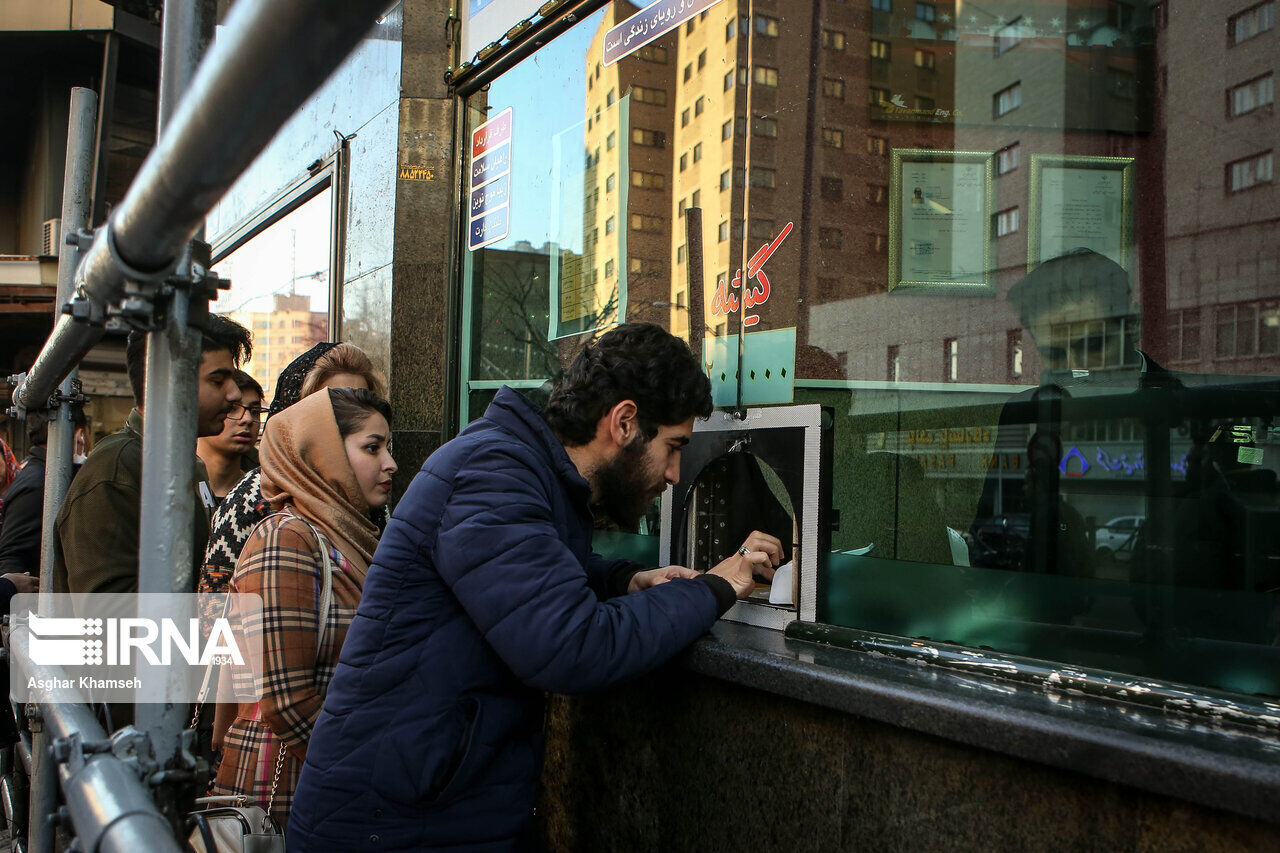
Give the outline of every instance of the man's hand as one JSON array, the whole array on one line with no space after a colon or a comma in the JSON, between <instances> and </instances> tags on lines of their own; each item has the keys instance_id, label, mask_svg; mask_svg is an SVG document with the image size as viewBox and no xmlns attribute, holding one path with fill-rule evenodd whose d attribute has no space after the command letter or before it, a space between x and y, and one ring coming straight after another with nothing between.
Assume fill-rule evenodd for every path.
<instances>
[{"instance_id":1,"label":"man's hand","mask_svg":"<svg viewBox=\"0 0 1280 853\"><path fill-rule=\"evenodd\" d=\"M731 584L739 599L746 599L756 587L753 575L759 575L767 579L771 579L777 566L781 563L783 555L782 543L777 538L759 531L753 531L738 551L709 571L709 573L719 575Z\"/></svg>"},{"instance_id":2,"label":"man's hand","mask_svg":"<svg viewBox=\"0 0 1280 853\"><path fill-rule=\"evenodd\" d=\"M672 565L665 567L638 572L632 576L628 588L628 594L653 587L676 578L697 578L699 573L694 570L681 566Z\"/></svg>"},{"instance_id":3,"label":"man's hand","mask_svg":"<svg viewBox=\"0 0 1280 853\"><path fill-rule=\"evenodd\" d=\"M13 583L18 593L33 593L38 592L38 579L30 574L24 573L6 573L0 577L8 580Z\"/></svg>"}]
</instances>

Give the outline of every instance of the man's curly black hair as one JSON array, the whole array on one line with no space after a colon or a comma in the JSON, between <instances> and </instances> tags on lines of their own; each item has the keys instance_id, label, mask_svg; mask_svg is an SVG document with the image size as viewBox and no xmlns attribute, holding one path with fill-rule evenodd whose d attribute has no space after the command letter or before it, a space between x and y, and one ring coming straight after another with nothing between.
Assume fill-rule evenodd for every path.
<instances>
[{"instance_id":1,"label":"man's curly black hair","mask_svg":"<svg viewBox=\"0 0 1280 853\"><path fill-rule=\"evenodd\" d=\"M680 424L692 416L707 417L713 410L710 383L699 362L685 343L659 326L648 323L628 323L616 327L588 346L578 355L552 391L546 410L548 423L567 446L583 446L594 438L600 418L619 402L628 398L636 403L638 424L646 440L652 439L661 425Z\"/></svg>"}]
</instances>

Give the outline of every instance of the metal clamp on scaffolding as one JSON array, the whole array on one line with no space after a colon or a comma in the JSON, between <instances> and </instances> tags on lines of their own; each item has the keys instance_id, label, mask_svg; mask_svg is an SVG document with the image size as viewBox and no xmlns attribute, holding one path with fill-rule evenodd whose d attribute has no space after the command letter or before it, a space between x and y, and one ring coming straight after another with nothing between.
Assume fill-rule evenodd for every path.
<instances>
[{"instance_id":1,"label":"metal clamp on scaffolding","mask_svg":"<svg viewBox=\"0 0 1280 853\"><path fill-rule=\"evenodd\" d=\"M186 324L194 328L205 328L208 317L208 303L216 298L218 290L229 288L230 282L211 271L211 246L204 241L194 240L189 244L190 264L182 263L185 253L171 269L161 274L140 274L135 270L127 269L127 264L116 255L109 228L106 233L106 241L124 274L123 295L117 302L106 304L104 328L109 331L154 331L165 327L173 297L179 291L185 292L191 301Z\"/></svg>"}]
</instances>

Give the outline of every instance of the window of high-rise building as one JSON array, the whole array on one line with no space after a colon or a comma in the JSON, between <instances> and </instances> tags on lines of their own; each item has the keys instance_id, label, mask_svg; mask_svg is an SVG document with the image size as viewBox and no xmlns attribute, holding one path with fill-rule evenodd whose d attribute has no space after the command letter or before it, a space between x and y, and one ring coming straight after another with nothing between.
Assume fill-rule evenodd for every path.
<instances>
[{"instance_id":1,"label":"window of high-rise building","mask_svg":"<svg viewBox=\"0 0 1280 853\"><path fill-rule=\"evenodd\" d=\"M721 174L719 184L720 190L722 191L730 189L731 185L731 170L724 170Z\"/></svg>"},{"instance_id":2,"label":"window of high-rise building","mask_svg":"<svg viewBox=\"0 0 1280 853\"><path fill-rule=\"evenodd\" d=\"M606 235L613 234L616 229L616 217L611 216L606 219L605 226L605 231Z\"/></svg>"},{"instance_id":3,"label":"window of high-rise building","mask_svg":"<svg viewBox=\"0 0 1280 853\"><path fill-rule=\"evenodd\" d=\"M779 21L775 18L770 17L763 15L756 15L756 34L768 37L777 37L779 34Z\"/></svg>"},{"instance_id":4,"label":"window of high-rise building","mask_svg":"<svg viewBox=\"0 0 1280 853\"><path fill-rule=\"evenodd\" d=\"M637 213L633 213L630 217L630 226L633 230L642 231L660 231L663 229L665 220L661 217L652 215Z\"/></svg>"},{"instance_id":5,"label":"window of high-rise building","mask_svg":"<svg viewBox=\"0 0 1280 853\"><path fill-rule=\"evenodd\" d=\"M993 109L996 119L1005 115L1021 107L1021 83L1018 82L999 91L993 97Z\"/></svg>"},{"instance_id":6,"label":"window of high-rise building","mask_svg":"<svg viewBox=\"0 0 1280 853\"><path fill-rule=\"evenodd\" d=\"M753 76L754 82L760 85L774 87L778 85L778 69L762 66L755 66Z\"/></svg>"},{"instance_id":7,"label":"window of high-rise building","mask_svg":"<svg viewBox=\"0 0 1280 853\"><path fill-rule=\"evenodd\" d=\"M723 80L723 90L726 91L730 90L733 86L734 82L734 73L732 70L725 73Z\"/></svg>"},{"instance_id":8,"label":"window of high-rise building","mask_svg":"<svg viewBox=\"0 0 1280 853\"><path fill-rule=\"evenodd\" d=\"M692 150L692 161L695 163L699 162L702 158L702 143L700 142L695 144Z\"/></svg>"},{"instance_id":9,"label":"window of high-rise building","mask_svg":"<svg viewBox=\"0 0 1280 853\"><path fill-rule=\"evenodd\" d=\"M844 135L841 129L823 127L821 132L824 146L834 148L843 148L844 140Z\"/></svg>"},{"instance_id":10,"label":"window of high-rise building","mask_svg":"<svg viewBox=\"0 0 1280 853\"><path fill-rule=\"evenodd\" d=\"M706 100L704 96L700 96L695 100L694 109L694 116L700 116L705 110Z\"/></svg>"},{"instance_id":11,"label":"window of high-rise building","mask_svg":"<svg viewBox=\"0 0 1280 853\"><path fill-rule=\"evenodd\" d=\"M773 188L776 186L776 173L774 169L756 166L751 169L751 183L752 187Z\"/></svg>"},{"instance_id":12,"label":"window of high-rise building","mask_svg":"<svg viewBox=\"0 0 1280 853\"><path fill-rule=\"evenodd\" d=\"M756 218L752 218L750 224L749 234L754 239L771 240L776 234L774 221L770 219Z\"/></svg>"},{"instance_id":13,"label":"window of high-rise building","mask_svg":"<svg viewBox=\"0 0 1280 853\"><path fill-rule=\"evenodd\" d=\"M700 71L704 69L707 61L707 53L705 49L699 53L697 60L697 70Z\"/></svg>"},{"instance_id":14,"label":"window of high-rise building","mask_svg":"<svg viewBox=\"0 0 1280 853\"><path fill-rule=\"evenodd\" d=\"M888 204L888 186L881 184L869 183L867 186L866 200L868 204L876 206L884 206Z\"/></svg>"},{"instance_id":15,"label":"window of high-rise building","mask_svg":"<svg viewBox=\"0 0 1280 853\"><path fill-rule=\"evenodd\" d=\"M616 146L616 132L611 131L606 138L606 150L612 151Z\"/></svg>"},{"instance_id":16,"label":"window of high-rise building","mask_svg":"<svg viewBox=\"0 0 1280 853\"><path fill-rule=\"evenodd\" d=\"M632 86L631 91L631 97L634 102L650 104L657 106L665 106L667 103L667 92L663 89L640 86Z\"/></svg>"},{"instance_id":17,"label":"window of high-rise building","mask_svg":"<svg viewBox=\"0 0 1280 853\"><path fill-rule=\"evenodd\" d=\"M683 71L683 82L689 82L693 74L693 66L691 63L686 65Z\"/></svg>"},{"instance_id":18,"label":"window of high-rise building","mask_svg":"<svg viewBox=\"0 0 1280 853\"><path fill-rule=\"evenodd\" d=\"M873 106L881 106L888 102L890 98L890 94L889 90L881 87L869 87L868 91L869 97L869 103Z\"/></svg>"},{"instance_id":19,"label":"window of high-rise building","mask_svg":"<svg viewBox=\"0 0 1280 853\"><path fill-rule=\"evenodd\" d=\"M681 114L681 127L687 127L691 119L691 112L689 108L685 108Z\"/></svg>"},{"instance_id":20,"label":"window of high-rise building","mask_svg":"<svg viewBox=\"0 0 1280 853\"><path fill-rule=\"evenodd\" d=\"M839 250L842 248L842 231L837 228L825 227L819 229L819 246L824 249Z\"/></svg>"},{"instance_id":21,"label":"window of high-rise building","mask_svg":"<svg viewBox=\"0 0 1280 853\"><path fill-rule=\"evenodd\" d=\"M1239 44L1260 35L1273 29L1275 25L1275 5L1274 0L1266 0L1232 16L1228 20L1228 38L1230 44Z\"/></svg>"},{"instance_id":22,"label":"window of high-rise building","mask_svg":"<svg viewBox=\"0 0 1280 853\"><path fill-rule=\"evenodd\" d=\"M1019 227L1019 208L1015 206L998 212L996 215L996 233L997 237L1003 237L1017 232Z\"/></svg>"},{"instance_id":23,"label":"window of high-rise building","mask_svg":"<svg viewBox=\"0 0 1280 853\"><path fill-rule=\"evenodd\" d=\"M929 49L916 49L914 52L914 64L916 68L930 71L936 69L936 51Z\"/></svg>"},{"instance_id":24,"label":"window of high-rise building","mask_svg":"<svg viewBox=\"0 0 1280 853\"><path fill-rule=\"evenodd\" d=\"M718 242L726 242L729 238L729 222L726 220L720 223L718 227Z\"/></svg>"},{"instance_id":25,"label":"window of high-rise building","mask_svg":"<svg viewBox=\"0 0 1280 853\"><path fill-rule=\"evenodd\" d=\"M638 58L647 61L659 64L666 64L668 60L666 48L658 45L651 44L643 47L636 51L634 55Z\"/></svg>"},{"instance_id":26,"label":"window of high-rise building","mask_svg":"<svg viewBox=\"0 0 1280 853\"><path fill-rule=\"evenodd\" d=\"M872 135L867 135L867 153L878 156L886 156L888 152L888 140L883 137Z\"/></svg>"},{"instance_id":27,"label":"window of high-rise building","mask_svg":"<svg viewBox=\"0 0 1280 853\"><path fill-rule=\"evenodd\" d=\"M1001 55L1019 45L1023 38L1023 18L1019 16L1002 27L997 31L995 43L996 54Z\"/></svg>"},{"instance_id":28,"label":"window of high-rise building","mask_svg":"<svg viewBox=\"0 0 1280 853\"><path fill-rule=\"evenodd\" d=\"M892 0L871 0L871 8L877 11L888 12L892 12Z\"/></svg>"},{"instance_id":29,"label":"window of high-rise building","mask_svg":"<svg viewBox=\"0 0 1280 853\"><path fill-rule=\"evenodd\" d=\"M1227 90L1228 114L1233 117L1247 114L1264 107L1271 107L1274 103L1274 80L1273 73L1269 72Z\"/></svg>"},{"instance_id":30,"label":"window of high-rise building","mask_svg":"<svg viewBox=\"0 0 1280 853\"><path fill-rule=\"evenodd\" d=\"M1259 154L1228 163L1226 167L1226 175L1227 187L1230 192L1236 192L1253 188L1262 185L1271 184L1273 180L1273 154L1270 150Z\"/></svg>"},{"instance_id":31,"label":"window of high-rise building","mask_svg":"<svg viewBox=\"0 0 1280 853\"><path fill-rule=\"evenodd\" d=\"M928 2L915 2L915 15L916 19L929 23L933 23L936 19L936 8L934 3Z\"/></svg>"},{"instance_id":32,"label":"window of high-rise building","mask_svg":"<svg viewBox=\"0 0 1280 853\"><path fill-rule=\"evenodd\" d=\"M721 133L721 140L724 141L728 140L732 137L733 131L733 120L727 120L722 124Z\"/></svg>"},{"instance_id":33,"label":"window of high-rise building","mask_svg":"<svg viewBox=\"0 0 1280 853\"><path fill-rule=\"evenodd\" d=\"M839 51L844 51L846 43L846 36L844 32L835 30L823 29L821 37L822 47L828 49Z\"/></svg>"},{"instance_id":34,"label":"window of high-rise building","mask_svg":"<svg viewBox=\"0 0 1280 853\"><path fill-rule=\"evenodd\" d=\"M997 165L997 172L1000 176L1006 174L1018 168L1020 161L1020 148L1019 143L1015 142L996 151Z\"/></svg>"},{"instance_id":35,"label":"window of high-rise building","mask_svg":"<svg viewBox=\"0 0 1280 853\"><path fill-rule=\"evenodd\" d=\"M1024 369L1024 356L1021 329L1013 329L1006 332L1006 344L1007 362L1009 366L1009 378L1013 380L1019 379L1023 375Z\"/></svg>"},{"instance_id":36,"label":"window of high-rise building","mask_svg":"<svg viewBox=\"0 0 1280 853\"><path fill-rule=\"evenodd\" d=\"M683 172L687 169L688 165L688 153L681 153L679 160L679 171Z\"/></svg>"},{"instance_id":37,"label":"window of high-rise building","mask_svg":"<svg viewBox=\"0 0 1280 853\"><path fill-rule=\"evenodd\" d=\"M633 144L646 147L661 148L665 148L665 133L661 131L650 130L642 128L633 128L631 132L631 139Z\"/></svg>"},{"instance_id":38,"label":"window of high-rise building","mask_svg":"<svg viewBox=\"0 0 1280 853\"><path fill-rule=\"evenodd\" d=\"M954 338L949 338L944 340L943 345L943 357L944 361L943 370L943 381L954 382L958 380L958 339Z\"/></svg>"},{"instance_id":39,"label":"window of high-rise building","mask_svg":"<svg viewBox=\"0 0 1280 853\"><path fill-rule=\"evenodd\" d=\"M829 201L843 201L843 178L836 176L827 176L825 175L820 178L820 194L823 199Z\"/></svg>"},{"instance_id":40,"label":"window of high-rise building","mask_svg":"<svg viewBox=\"0 0 1280 853\"><path fill-rule=\"evenodd\" d=\"M606 93L606 106L611 106L615 103L616 99L615 92L612 88Z\"/></svg>"},{"instance_id":41,"label":"window of high-rise building","mask_svg":"<svg viewBox=\"0 0 1280 853\"><path fill-rule=\"evenodd\" d=\"M824 97L843 100L845 91L845 85L843 80L838 78L824 77L822 81L822 93Z\"/></svg>"},{"instance_id":42,"label":"window of high-rise building","mask_svg":"<svg viewBox=\"0 0 1280 853\"><path fill-rule=\"evenodd\" d=\"M701 190L694 190L691 196L691 207L700 208L701 206Z\"/></svg>"},{"instance_id":43,"label":"window of high-rise building","mask_svg":"<svg viewBox=\"0 0 1280 853\"><path fill-rule=\"evenodd\" d=\"M772 138L777 136L778 130L778 122L774 117L760 115L753 118L752 123L752 131L754 135L759 136Z\"/></svg>"},{"instance_id":44,"label":"window of high-rise building","mask_svg":"<svg viewBox=\"0 0 1280 853\"><path fill-rule=\"evenodd\" d=\"M870 55L873 60L889 61L891 58L891 46L889 42L879 39L872 39L870 43Z\"/></svg>"}]
</instances>

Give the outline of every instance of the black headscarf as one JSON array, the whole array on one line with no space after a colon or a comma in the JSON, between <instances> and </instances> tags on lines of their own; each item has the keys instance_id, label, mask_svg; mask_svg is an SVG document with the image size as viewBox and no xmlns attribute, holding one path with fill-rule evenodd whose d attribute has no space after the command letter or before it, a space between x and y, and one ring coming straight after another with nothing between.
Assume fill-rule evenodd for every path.
<instances>
[{"instance_id":1,"label":"black headscarf","mask_svg":"<svg viewBox=\"0 0 1280 853\"><path fill-rule=\"evenodd\" d=\"M279 375L276 385L274 396L269 409L269 417L277 414L300 400L302 386L307 375L320 357L336 346L338 342L321 342L293 360Z\"/></svg>"}]
</instances>

